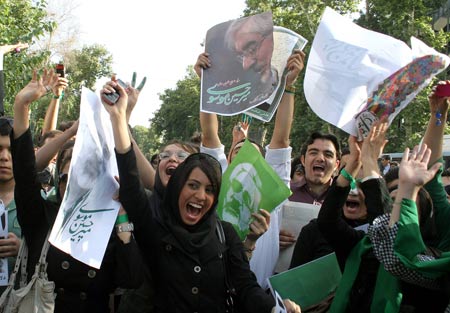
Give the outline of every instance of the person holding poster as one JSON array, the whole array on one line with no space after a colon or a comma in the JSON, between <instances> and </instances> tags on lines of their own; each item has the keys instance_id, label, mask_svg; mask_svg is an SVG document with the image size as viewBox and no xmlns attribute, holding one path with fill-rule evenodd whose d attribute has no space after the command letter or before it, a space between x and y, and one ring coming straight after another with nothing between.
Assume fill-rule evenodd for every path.
<instances>
[{"instance_id":1,"label":"person holding poster","mask_svg":"<svg viewBox=\"0 0 450 313\"><path fill-rule=\"evenodd\" d=\"M228 312L232 307L227 300L232 296L235 301L235 306L241 305L246 312L271 312L275 305L275 300L260 287L250 269L239 238L231 225L217 220L215 211L221 183L221 167L218 161L209 155L201 153L191 154L172 171L161 206L153 209L139 178L135 155L129 135L125 114L127 103L127 95L124 89L114 81L110 81L101 89L101 94L117 91L120 97L115 105L103 103L111 118L114 136L116 156L121 182L119 192L120 199L132 221L138 216L146 219L141 222L147 225L140 233L136 233L136 238L142 250L146 252L146 260L154 280L155 290L155 312L190 312L194 311L213 312ZM300 308L293 302L285 300L287 312L300 312Z\"/></svg>"},{"instance_id":2,"label":"person holding poster","mask_svg":"<svg viewBox=\"0 0 450 313\"><path fill-rule=\"evenodd\" d=\"M286 78L286 89L283 95L276 115L274 131L269 145L266 149L265 159L272 167L286 184L289 184L290 178L290 171L291 153L292 149L289 145L289 136L293 118L295 89L294 85L299 74L303 70L305 56L304 52L297 50L289 57L286 68L288 71ZM269 230L256 241L256 239L244 241L244 246L250 250L254 250L250 263L251 268L258 278L258 283L264 287L267 287L267 278L272 275L279 255L279 235L278 216L281 210L281 205L271 213ZM202 139L201 152L209 154L215 157L221 164L224 172L228 165L227 158L225 154L223 146L218 135L218 124L217 115L212 113L200 112L200 121L203 135ZM204 53L199 56L194 68L199 76L201 76L201 69L207 71L209 67L215 66L210 61L208 54ZM242 145L243 142L230 148L230 161L232 161ZM259 147L256 148L261 151Z\"/></svg>"},{"instance_id":3,"label":"person holding poster","mask_svg":"<svg viewBox=\"0 0 450 313\"><path fill-rule=\"evenodd\" d=\"M70 149L60 154L58 159L59 197L57 204L43 199L41 195L41 185L36 178L37 174L35 156L29 122L29 106L47 93L46 87L52 80L58 78L53 71L44 70L42 78L38 78L37 71L33 72L32 79L16 96L14 106L14 114L15 118L11 138L11 151L13 158L13 169L16 182L15 193L17 208L17 214L28 249L28 259L27 272L29 280L33 274L45 240L57 216L61 201L66 191L66 184L72 154ZM90 312L109 313L109 295L116 287L131 288L137 288L141 282L142 263L139 250L129 230L123 227L128 223L121 223L122 230L118 229L112 233L100 269L93 268L77 260L53 246L49 247L47 261L47 272L49 280L54 282L56 295L55 304L55 312ZM118 213L123 218L123 210Z\"/></svg>"}]
</instances>

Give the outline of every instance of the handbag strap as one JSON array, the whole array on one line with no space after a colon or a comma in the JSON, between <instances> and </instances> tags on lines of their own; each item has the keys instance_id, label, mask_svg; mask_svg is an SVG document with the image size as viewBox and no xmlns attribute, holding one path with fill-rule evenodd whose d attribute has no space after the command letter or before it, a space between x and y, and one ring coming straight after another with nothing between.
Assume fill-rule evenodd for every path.
<instances>
[{"instance_id":1,"label":"handbag strap","mask_svg":"<svg viewBox=\"0 0 450 313\"><path fill-rule=\"evenodd\" d=\"M46 267L47 265L46 260L47 254L50 244L48 240L51 230L49 230L45 239L38 262L35 267L35 271L33 275L38 275L42 277L46 272ZM21 273L20 286L23 287L27 285L27 277L28 279L27 268L28 248L24 237L22 243L24 247L25 252L21 259ZM17 267L17 261L16 264ZM14 280L13 283L14 285Z\"/></svg>"},{"instance_id":2,"label":"handbag strap","mask_svg":"<svg viewBox=\"0 0 450 313\"><path fill-rule=\"evenodd\" d=\"M230 280L230 276L228 262L227 251L224 251L222 259L222 263L224 268L224 276L227 295L226 302L228 308L227 312L233 312L234 303L233 298L236 294L236 292ZM226 237L224 233L223 227L220 220L218 219L217 218L216 225L216 230L219 241L225 248L226 246Z\"/></svg>"},{"instance_id":3,"label":"handbag strap","mask_svg":"<svg viewBox=\"0 0 450 313\"><path fill-rule=\"evenodd\" d=\"M18 254L16 257L16 260L13 271L10 276L9 283L8 281L8 286L10 286L14 287L16 279L17 274L19 270L19 268L23 262L25 265L25 278L26 276L26 262L28 255L28 250L27 245L24 238L23 240L22 238ZM22 265L21 270L22 275L21 276L21 282L24 276L23 271L23 265Z\"/></svg>"},{"instance_id":4,"label":"handbag strap","mask_svg":"<svg viewBox=\"0 0 450 313\"><path fill-rule=\"evenodd\" d=\"M51 232L51 228L48 232L43 245L38 263L35 268L35 274L36 276L37 271L41 277L43 275L41 274L46 274L47 262L46 263L47 254L50 246L49 237Z\"/></svg>"}]
</instances>

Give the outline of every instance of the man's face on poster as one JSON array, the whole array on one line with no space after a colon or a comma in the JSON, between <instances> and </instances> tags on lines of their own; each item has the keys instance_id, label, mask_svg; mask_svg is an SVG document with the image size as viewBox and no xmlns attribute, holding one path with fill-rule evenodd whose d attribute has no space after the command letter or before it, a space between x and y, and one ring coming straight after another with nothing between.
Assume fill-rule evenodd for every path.
<instances>
[{"instance_id":1,"label":"man's face on poster","mask_svg":"<svg viewBox=\"0 0 450 313\"><path fill-rule=\"evenodd\" d=\"M250 23L245 23L235 34L235 50L244 70L251 70L262 76L261 77L261 81L266 82L271 76L271 61L273 50L273 34L263 35L250 29Z\"/></svg>"}]
</instances>

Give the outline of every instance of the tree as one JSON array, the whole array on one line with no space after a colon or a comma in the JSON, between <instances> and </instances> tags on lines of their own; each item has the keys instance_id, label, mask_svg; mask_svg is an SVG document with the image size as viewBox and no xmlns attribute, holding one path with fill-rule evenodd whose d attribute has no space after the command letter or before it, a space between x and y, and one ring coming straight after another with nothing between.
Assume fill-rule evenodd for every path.
<instances>
[{"instance_id":1,"label":"tree","mask_svg":"<svg viewBox=\"0 0 450 313\"><path fill-rule=\"evenodd\" d=\"M0 2L0 44L10 44L20 42L27 43L31 46L40 38L46 34L50 33L56 26L55 22L47 16L46 9L47 1L13 0L4 0ZM5 91L5 109L7 114L12 115L12 106L16 93L31 79L31 73L33 68L41 68L47 59L49 55L48 51L35 50L31 48L25 52L21 52L17 54L9 54L4 57Z\"/></svg>"},{"instance_id":2,"label":"tree","mask_svg":"<svg viewBox=\"0 0 450 313\"><path fill-rule=\"evenodd\" d=\"M151 128L147 128L143 126L138 125L133 128L132 133L133 131L133 137L141 150L147 159L149 160L153 154L157 153L161 144L161 138L155 134Z\"/></svg>"}]
</instances>

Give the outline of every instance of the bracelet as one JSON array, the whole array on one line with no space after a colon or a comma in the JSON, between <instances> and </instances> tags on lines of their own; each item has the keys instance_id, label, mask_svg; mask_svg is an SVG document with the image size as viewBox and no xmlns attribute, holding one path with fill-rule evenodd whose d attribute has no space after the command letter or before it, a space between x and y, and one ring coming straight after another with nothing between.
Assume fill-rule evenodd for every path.
<instances>
[{"instance_id":1,"label":"bracelet","mask_svg":"<svg viewBox=\"0 0 450 313\"><path fill-rule=\"evenodd\" d=\"M117 219L116 220L115 225L116 225L128 222L129 221L128 219L128 215L126 214L122 214L124 215L118 215Z\"/></svg>"},{"instance_id":2,"label":"bracelet","mask_svg":"<svg viewBox=\"0 0 450 313\"><path fill-rule=\"evenodd\" d=\"M356 182L354 178L343 168L340 173L342 176L344 178L351 183L350 184L351 189L355 189L356 187Z\"/></svg>"},{"instance_id":3,"label":"bracelet","mask_svg":"<svg viewBox=\"0 0 450 313\"><path fill-rule=\"evenodd\" d=\"M61 96L53 95L53 99L60 99L63 97Z\"/></svg>"},{"instance_id":4,"label":"bracelet","mask_svg":"<svg viewBox=\"0 0 450 313\"><path fill-rule=\"evenodd\" d=\"M291 94L295 94L296 92L296 87L293 85L289 85L285 86L285 93Z\"/></svg>"}]
</instances>

